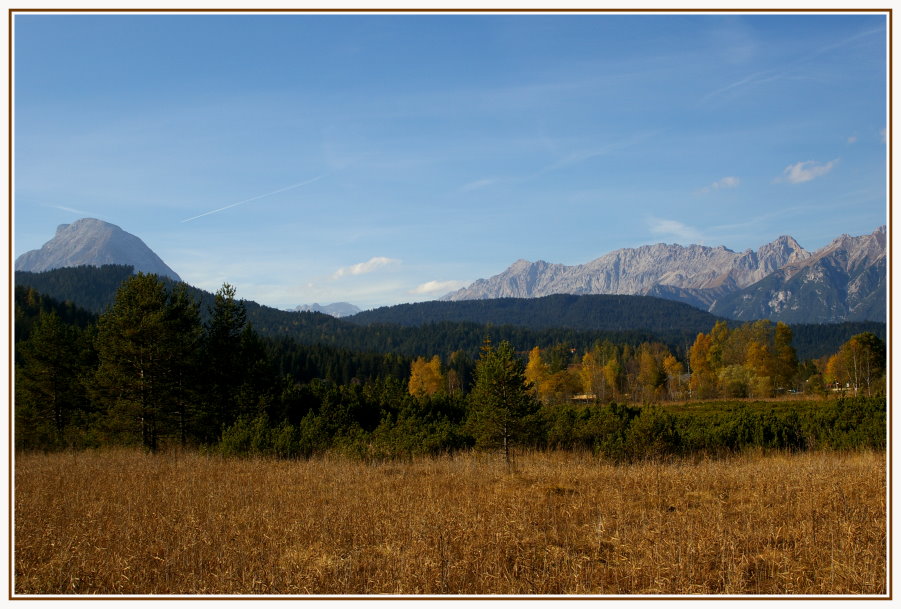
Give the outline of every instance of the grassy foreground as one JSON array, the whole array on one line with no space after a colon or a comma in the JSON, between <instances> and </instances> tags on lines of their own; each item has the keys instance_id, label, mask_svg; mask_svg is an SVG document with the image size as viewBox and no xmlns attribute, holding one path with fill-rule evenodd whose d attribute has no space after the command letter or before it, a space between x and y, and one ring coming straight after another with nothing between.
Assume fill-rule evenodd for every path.
<instances>
[{"instance_id":1,"label":"grassy foreground","mask_svg":"<svg viewBox=\"0 0 901 609\"><path fill-rule=\"evenodd\" d=\"M615 465L584 455L563 452L520 455L511 472L494 456L472 454L402 463L368 464L334 457L302 461L236 460L190 453L151 455L129 449L61 454L19 454L15 462L14 595L108 594L451 595L681 595L886 594L886 461L884 452L747 455L727 459Z\"/></svg>"}]
</instances>

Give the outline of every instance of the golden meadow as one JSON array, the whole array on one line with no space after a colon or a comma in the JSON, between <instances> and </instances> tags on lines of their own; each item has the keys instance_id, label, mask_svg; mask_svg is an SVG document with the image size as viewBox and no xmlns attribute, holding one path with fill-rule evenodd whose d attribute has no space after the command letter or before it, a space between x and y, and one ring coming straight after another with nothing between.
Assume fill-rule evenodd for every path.
<instances>
[{"instance_id":1,"label":"golden meadow","mask_svg":"<svg viewBox=\"0 0 901 609\"><path fill-rule=\"evenodd\" d=\"M619 463L582 451L521 451L510 464L490 452L462 451L451 455L379 462L328 454L304 460L226 457L194 451L145 452L135 448L111 448L92 451L18 454L15 461L14 595L678 595L886 595L886 451L879 450L785 452L752 450L724 457L674 457Z\"/></svg>"}]
</instances>

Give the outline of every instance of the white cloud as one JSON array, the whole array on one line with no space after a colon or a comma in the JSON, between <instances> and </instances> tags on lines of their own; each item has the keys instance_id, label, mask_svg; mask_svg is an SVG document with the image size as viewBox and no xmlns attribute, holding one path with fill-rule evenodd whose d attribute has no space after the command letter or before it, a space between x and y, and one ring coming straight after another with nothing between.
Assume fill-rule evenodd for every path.
<instances>
[{"instance_id":1,"label":"white cloud","mask_svg":"<svg viewBox=\"0 0 901 609\"><path fill-rule=\"evenodd\" d=\"M349 275L360 275L370 273L387 266L400 263L400 260L384 257L372 257L369 261L363 262L346 267L339 268L332 276L332 279L337 279Z\"/></svg>"},{"instance_id":2,"label":"white cloud","mask_svg":"<svg viewBox=\"0 0 901 609\"><path fill-rule=\"evenodd\" d=\"M679 221L652 217L649 220L649 228L652 233L659 235L667 235L675 237L680 241L692 243L698 243L703 240L700 231Z\"/></svg>"},{"instance_id":3,"label":"white cloud","mask_svg":"<svg viewBox=\"0 0 901 609\"><path fill-rule=\"evenodd\" d=\"M857 142L858 141L858 137L857 135L853 135L847 138L847 143L849 144L853 144Z\"/></svg>"},{"instance_id":4,"label":"white cloud","mask_svg":"<svg viewBox=\"0 0 901 609\"><path fill-rule=\"evenodd\" d=\"M453 280L448 281L431 281L424 283L409 291L409 293L418 295L438 293L445 293L459 289L467 285L465 282Z\"/></svg>"},{"instance_id":5,"label":"white cloud","mask_svg":"<svg viewBox=\"0 0 901 609\"><path fill-rule=\"evenodd\" d=\"M705 193L716 190L727 188L736 188L740 183L740 179L733 176L727 176L701 189L700 192Z\"/></svg>"},{"instance_id":6,"label":"white cloud","mask_svg":"<svg viewBox=\"0 0 901 609\"><path fill-rule=\"evenodd\" d=\"M819 164L815 161L806 161L787 166L784 170L782 176L773 180L776 182L787 182L796 184L806 182L822 176L830 172L838 162L838 158L827 163Z\"/></svg>"},{"instance_id":7,"label":"white cloud","mask_svg":"<svg viewBox=\"0 0 901 609\"><path fill-rule=\"evenodd\" d=\"M716 189L719 188L730 188L738 186L740 182L739 178L732 176L727 176L716 182L711 186Z\"/></svg>"}]
</instances>

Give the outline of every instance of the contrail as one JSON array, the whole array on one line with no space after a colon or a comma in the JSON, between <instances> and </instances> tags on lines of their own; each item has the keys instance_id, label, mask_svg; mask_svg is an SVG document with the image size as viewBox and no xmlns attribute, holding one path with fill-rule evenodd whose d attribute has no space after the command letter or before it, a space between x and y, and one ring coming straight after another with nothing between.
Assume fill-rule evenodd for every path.
<instances>
[{"instance_id":1,"label":"contrail","mask_svg":"<svg viewBox=\"0 0 901 609\"><path fill-rule=\"evenodd\" d=\"M264 194L259 195L213 210L182 220L181 223L185 223L206 216L220 212L240 205L267 197L303 186L317 181L329 174L323 174L323 175Z\"/></svg>"}]
</instances>

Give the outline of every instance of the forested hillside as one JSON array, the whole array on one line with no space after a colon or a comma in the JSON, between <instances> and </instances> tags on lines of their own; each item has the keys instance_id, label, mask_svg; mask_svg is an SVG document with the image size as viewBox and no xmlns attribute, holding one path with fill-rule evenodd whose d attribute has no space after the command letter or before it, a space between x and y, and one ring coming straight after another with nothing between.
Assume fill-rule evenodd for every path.
<instances>
[{"instance_id":1,"label":"forested hillside","mask_svg":"<svg viewBox=\"0 0 901 609\"><path fill-rule=\"evenodd\" d=\"M486 334L496 341L506 340L524 350L537 346L547 349L562 343L584 352L600 339L637 346L644 342L660 341L683 356L699 332L707 331L718 319L709 314L681 303L641 296L559 295L536 299L505 299L451 302L433 302L385 307L340 320L320 313L283 311L243 300L249 324L262 336L356 352L393 353L409 357L439 355L446 356L460 350L475 358ZM110 265L101 267L79 267L59 269L39 273L15 272L16 286L28 286L41 295L97 313L111 306L121 282L132 275L132 267ZM801 360L811 359L834 353L840 345L856 334L869 331L885 341L885 325L874 321L837 324L810 324L793 326L794 345ZM199 303L201 319L205 319L216 297L209 292L186 286L187 295ZM170 289L175 283L163 277L163 281Z\"/></svg>"},{"instance_id":2,"label":"forested hillside","mask_svg":"<svg viewBox=\"0 0 901 609\"><path fill-rule=\"evenodd\" d=\"M324 379L341 384L349 383L353 379L372 379L386 377L405 378L409 371L411 358L388 353L356 351L334 347L326 344L304 344L291 337L271 337L253 333L272 364L273 375L280 378L288 374L302 383L317 379ZM16 286L14 307L15 311L15 343L24 342L31 337L35 325L54 317L65 326L72 326L74 331L85 333L89 340L101 315L77 307L70 302L62 302L39 293L32 288ZM215 307L215 294L213 301L200 317L206 319L208 324L211 312Z\"/></svg>"},{"instance_id":3,"label":"forested hillside","mask_svg":"<svg viewBox=\"0 0 901 609\"><path fill-rule=\"evenodd\" d=\"M122 283L111 306L97 316L20 286L16 290L15 396L16 446L26 449L138 444L152 451L170 443L215 447L224 452L298 456L336 449L390 456L443 452L470 446L562 446L581 436L582 447L600 447L611 456L633 458L664 445L667 451L732 450L746 442L763 446L802 448L811 443L878 445L884 435L885 343L871 332L854 335L833 354L814 361L798 361L790 326L760 321L732 327L720 320L679 353L658 340L634 344L599 338L583 349L561 339L565 331L543 330L559 339L551 347L497 339L480 326L482 346L475 356L461 349L446 355L450 336L424 328L339 324L340 328L402 342L398 335L408 331L433 340L433 353L410 358L393 349L377 352L343 349L321 343L307 345L289 336L263 336L254 329L247 304L235 298L235 288L225 284L204 307L183 284L167 284L154 275L137 274ZM875 398L860 405L811 410L805 423L794 410L783 418L745 413L699 430L693 417L681 432L677 418L642 406L704 398L768 398L797 392L818 400L828 395ZM824 416L850 417L838 437ZM735 438L723 430L738 425Z\"/></svg>"},{"instance_id":4,"label":"forested hillside","mask_svg":"<svg viewBox=\"0 0 901 609\"><path fill-rule=\"evenodd\" d=\"M483 324L520 326L534 329L567 328L586 330L618 331L637 330L666 334L675 328L696 332L705 330L718 320L715 316L685 304L651 297L620 295L579 295L559 294L537 298L507 298L461 301L435 301L378 308L351 316L346 320L365 325L376 323L415 326L438 321L465 321Z\"/></svg>"},{"instance_id":5,"label":"forested hillside","mask_svg":"<svg viewBox=\"0 0 901 609\"><path fill-rule=\"evenodd\" d=\"M43 295L53 298L61 302L70 302L87 311L100 313L112 304L117 290L122 282L133 275L133 267L125 265L104 265L100 267L92 266L66 267L40 272L15 271L15 285L28 287Z\"/></svg>"}]
</instances>

